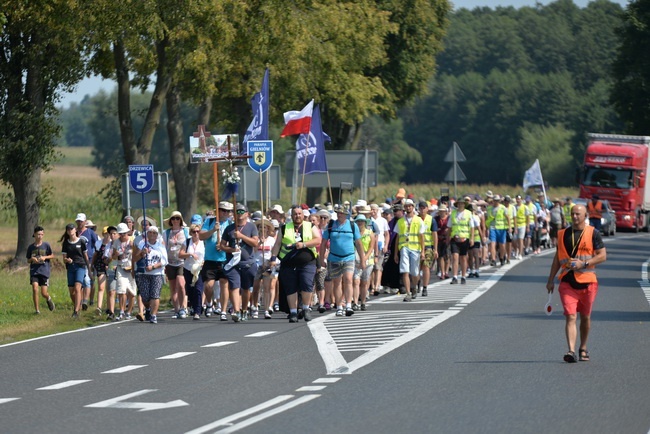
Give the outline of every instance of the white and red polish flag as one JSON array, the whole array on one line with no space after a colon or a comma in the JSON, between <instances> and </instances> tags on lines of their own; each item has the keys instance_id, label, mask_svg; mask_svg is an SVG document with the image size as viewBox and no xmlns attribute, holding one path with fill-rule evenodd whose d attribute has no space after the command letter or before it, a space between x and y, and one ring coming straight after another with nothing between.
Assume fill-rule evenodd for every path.
<instances>
[{"instance_id":1,"label":"white and red polish flag","mask_svg":"<svg viewBox=\"0 0 650 434\"><path fill-rule=\"evenodd\" d=\"M284 113L285 126L281 133L280 137L302 134L309 134L310 130L314 101L313 99L300 111L289 111Z\"/></svg>"}]
</instances>

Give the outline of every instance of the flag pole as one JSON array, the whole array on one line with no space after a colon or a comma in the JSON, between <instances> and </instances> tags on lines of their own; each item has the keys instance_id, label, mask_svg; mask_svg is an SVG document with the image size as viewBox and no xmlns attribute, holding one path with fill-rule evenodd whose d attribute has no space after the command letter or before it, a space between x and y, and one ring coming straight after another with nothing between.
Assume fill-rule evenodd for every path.
<instances>
[{"instance_id":1,"label":"flag pole","mask_svg":"<svg viewBox=\"0 0 650 434\"><path fill-rule=\"evenodd\" d=\"M333 194L331 185L331 181L329 171L327 171L328 187L329 191L330 203L334 204Z\"/></svg>"}]
</instances>

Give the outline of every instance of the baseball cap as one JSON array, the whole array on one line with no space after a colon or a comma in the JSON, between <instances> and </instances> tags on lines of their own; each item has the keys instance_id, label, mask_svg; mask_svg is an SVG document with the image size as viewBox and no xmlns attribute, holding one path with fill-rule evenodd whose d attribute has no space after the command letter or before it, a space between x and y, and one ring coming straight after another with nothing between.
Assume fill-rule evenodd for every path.
<instances>
[{"instance_id":1,"label":"baseball cap","mask_svg":"<svg viewBox=\"0 0 650 434\"><path fill-rule=\"evenodd\" d=\"M424 201L420 201L418 204L418 207L421 208L428 208L429 206L429 204L428 203Z\"/></svg>"},{"instance_id":2,"label":"baseball cap","mask_svg":"<svg viewBox=\"0 0 650 434\"><path fill-rule=\"evenodd\" d=\"M87 219L85 213L78 213L76 217L75 221L86 221Z\"/></svg>"},{"instance_id":3,"label":"baseball cap","mask_svg":"<svg viewBox=\"0 0 650 434\"><path fill-rule=\"evenodd\" d=\"M66 225L66 230L75 229L76 227L76 225L72 223Z\"/></svg>"},{"instance_id":4,"label":"baseball cap","mask_svg":"<svg viewBox=\"0 0 650 434\"><path fill-rule=\"evenodd\" d=\"M129 231L129 229L126 223L119 223L116 228L118 233L119 234L128 233Z\"/></svg>"},{"instance_id":5,"label":"baseball cap","mask_svg":"<svg viewBox=\"0 0 650 434\"><path fill-rule=\"evenodd\" d=\"M334 206L334 211L337 213L347 213L347 211L344 206L338 204Z\"/></svg>"},{"instance_id":6,"label":"baseball cap","mask_svg":"<svg viewBox=\"0 0 650 434\"><path fill-rule=\"evenodd\" d=\"M231 211L233 210L233 206L232 203L225 201L220 201L218 205L219 209Z\"/></svg>"},{"instance_id":7,"label":"baseball cap","mask_svg":"<svg viewBox=\"0 0 650 434\"><path fill-rule=\"evenodd\" d=\"M362 221L366 222L367 220L367 218L362 214L358 214L355 219L355 221Z\"/></svg>"},{"instance_id":8,"label":"baseball cap","mask_svg":"<svg viewBox=\"0 0 650 434\"><path fill-rule=\"evenodd\" d=\"M271 209L271 211L275 211L281 214L284 214L284 211L281 205L279 204L275 204Z\"/></svg>"},{"instance_id":9,"label":"baseball cap","mask_svg":"<svg viewBox=\"0 0 650 434\"><path fill-rule=\"evenodd\" d=\"M355 207L363 207L367 206L367 201L360 199L356 202Z\"/></svg>"},{"instance_id":10,"label":"baseball cap","mask_svg":"<svg viewBox=\"0 0 650 434\"><path fill-rule=\"evenodd\" d=\"M411 199L409 198L405 200L404 204L405 206L408 205L413 205L414 207L414 201Z\"/></svg>"},{"instance_id":11,"label":"baseball cap","mask_svg":"<svg viewBox=\"0 0 650 434\"><path fill-rule=\"evenodd\" d=\"M443 203L443 205L440 205L438 209L438 212L447 212L448 210L447 205L446 207Z\"/></svg>"},{"instance_id":12,"label":"baseball cap","mask_svg":"<svg viewBox=\"0 0 650 434\"><path fill-rule=\"evenodd\" d=\"M246 206L240 203L238 203L236 207L236 210L242 210L247 212L248 210Z\"/></svg>"},{"instance_id":13,"label":"baseball cap","mask_svg":"<svg viewBox=\"0 0 650 434\"><path fill-rule=\"evenodd\" d=\"M394 204L392 209L394 210L392 211L396 211L398 210L403 211L404 209L403 205L398 203L399 204Z\"/></svg>"},{"instance_id":14,"label":"baseball cap","mask_svg":"<svg viewBox=\"0 0 650 434\"><path fill-rule=\"evenodd\" d=\"M194 214L191 218L190 224L192 224L201 225L203 220L201 215L197 214Z\"/></svg>"}]
</instances>

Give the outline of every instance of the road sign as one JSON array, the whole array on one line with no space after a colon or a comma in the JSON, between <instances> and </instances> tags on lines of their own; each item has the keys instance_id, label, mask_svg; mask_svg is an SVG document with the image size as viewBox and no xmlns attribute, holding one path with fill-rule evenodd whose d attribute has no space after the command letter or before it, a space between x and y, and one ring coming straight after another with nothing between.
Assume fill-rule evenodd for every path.
<instances>
[{"instance_id":1,"label":"road sign","mask_svg":"<svg viewBox=\"0 0 650 434\"><path fill-rule=\"evenodd\" d=\"M251 158L248 159L248 164L251 169L259 173L266 172L271 166L273 162L273 141L269 140L249 140L247 143L247 153Z\"/></svg>"},{"instance_id":2,"label":"road sign","mask_svg":"<svg viewBox=\"0 0 650 434\"><path fill-rule=\"evenodd\" d=\"M460 182L465 181L467 180L466 176L462 170L458 165L459 164L453 164L452 166L447 173L444 180L448 182Z\"/></svg>"},{"instance_id":3,"label":"road sign","mask_svg":"<svg viewBox=\"0 0 650 434\"><path fill-rule=\"evenodd\" d=\"M139 193L146 193L150 191L153 186L154 181L153 170L153 165L129 165L129 178L130 184L132 189Z\"/></svg>"},{"instance_id":4,"label":"road sign","mask_svg":"<svg viewBox=\"0 0 650 434\"><path fill-rule=\"evenodd\" d=\"M444 161L447 162L465 162L466 158L463 153L459 146L455 141L452 146L446 155Z\"/></svg>"}]
</instances>

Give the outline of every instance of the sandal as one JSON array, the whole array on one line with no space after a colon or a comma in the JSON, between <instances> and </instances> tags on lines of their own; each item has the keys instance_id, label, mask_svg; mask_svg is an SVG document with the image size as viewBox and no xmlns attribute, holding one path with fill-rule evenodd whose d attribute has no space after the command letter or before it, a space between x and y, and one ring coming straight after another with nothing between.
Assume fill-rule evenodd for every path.
<instances>
[{"instance_id":1,"label":"sandal","mask_svg":"<svg viewBox=\"0 0 650 434\"><path fill-rule=\"evenodd\" d=\"M589 352L585 349L580 349L579 352L579 361L581 361L585 362L590 360Z\"/></svg>"},{"instance_id":2,"label":"sandal","mask_svg":"<svg viewBox=\"0 0 650 434\"><path fill-rule=\"evenodd\" d=\"M577 362L576 356L575 352L571 351L569 351L564 355L563 360L568 363L573 363Z\"/></svg>"}]
</instances>

